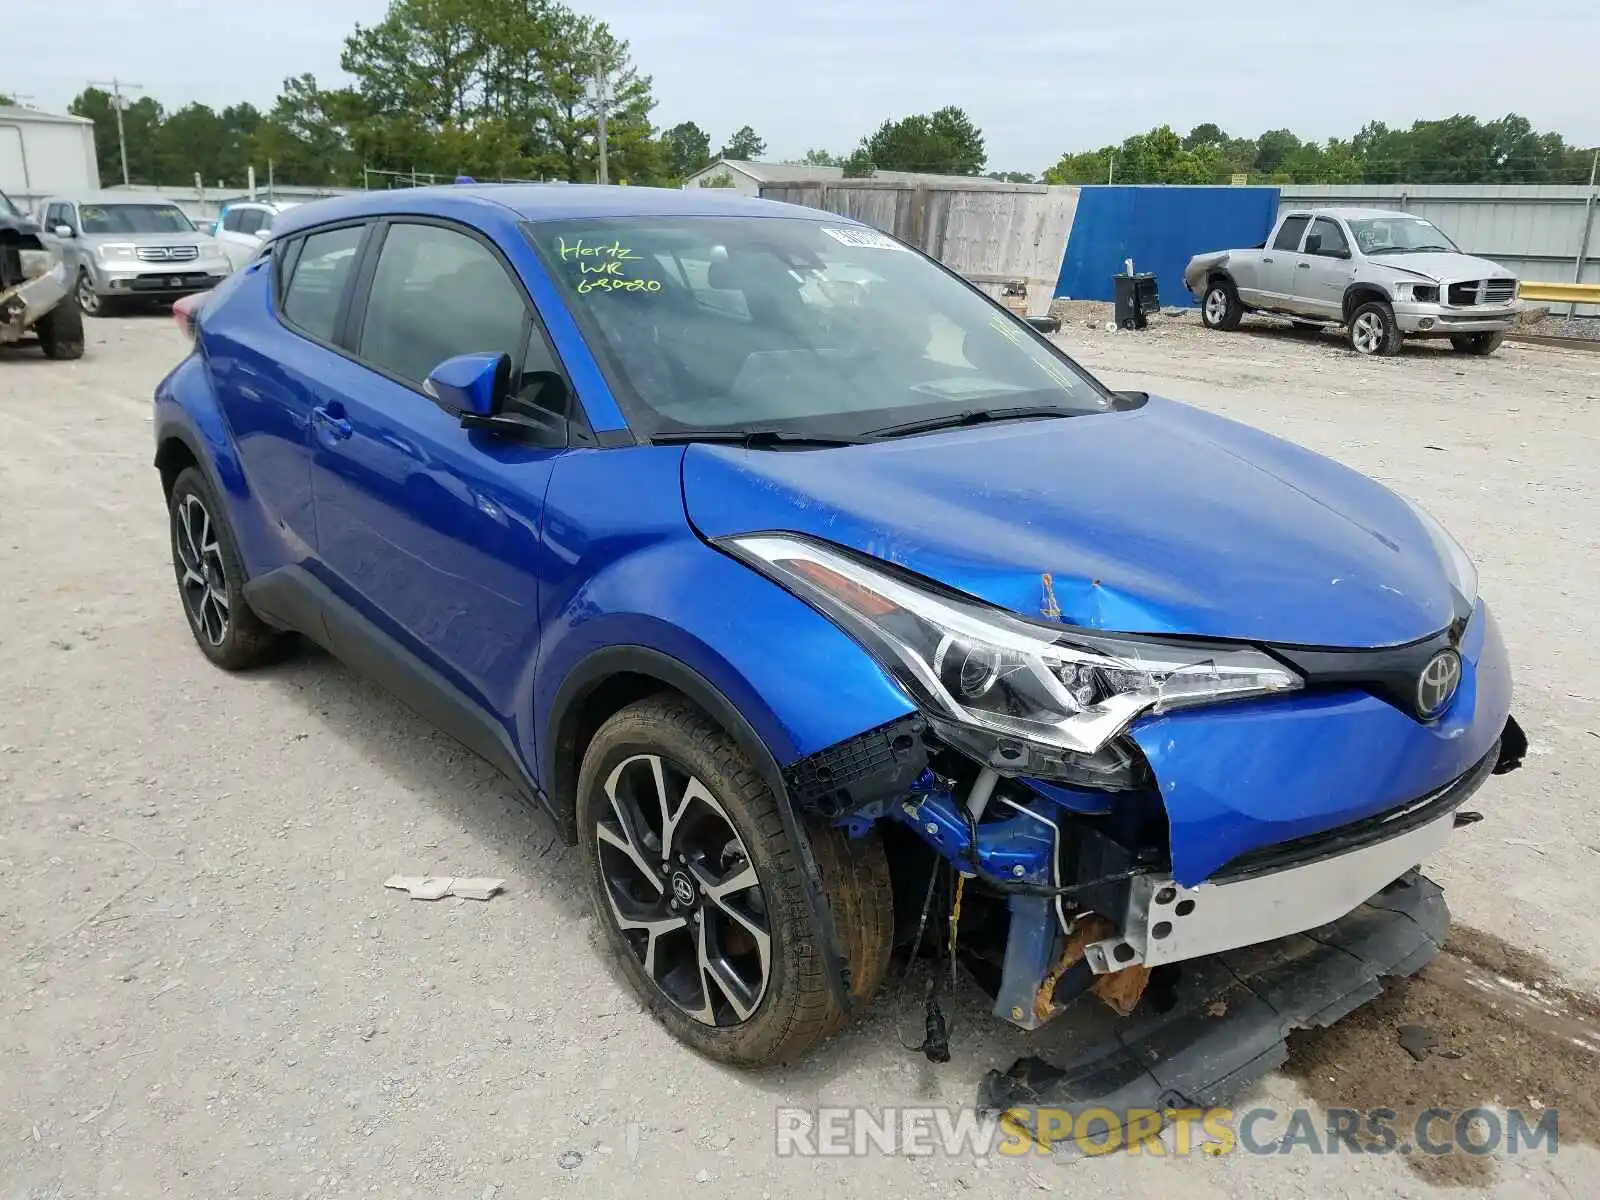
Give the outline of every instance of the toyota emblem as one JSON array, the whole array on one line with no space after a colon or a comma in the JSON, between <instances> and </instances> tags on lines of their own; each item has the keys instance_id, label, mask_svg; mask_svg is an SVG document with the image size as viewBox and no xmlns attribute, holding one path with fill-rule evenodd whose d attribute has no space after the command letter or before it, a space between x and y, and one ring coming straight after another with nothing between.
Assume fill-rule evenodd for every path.
<instances>
[{"instance_id":1,"label":"toyota emblem","mask_svg":"<svg viewBox=\"0 0 1600 1200\"><path fill-rule=\"evenodd\" d=\"M693 883L687 874L682 871L678 871L673 874L671 881L671 887L674 897L680 905L688 906L693 903L696 896L696 890Z\"/></svg>"},{"instance_id":2,"label":"toyota emblem","mask_svg":"<svg viewBox=\"0 0 1600 1200\"><path fill-rule=\"evenodd\" d=\"M1423 668L1419 676L1417 686L1417 706L1419 714L1426 719L1431 719L1443 711L1453 698L1461 680L1462 668L1459 654L1453 649L1446 649L1435 655Z\"/></svg>"}]
</instances>

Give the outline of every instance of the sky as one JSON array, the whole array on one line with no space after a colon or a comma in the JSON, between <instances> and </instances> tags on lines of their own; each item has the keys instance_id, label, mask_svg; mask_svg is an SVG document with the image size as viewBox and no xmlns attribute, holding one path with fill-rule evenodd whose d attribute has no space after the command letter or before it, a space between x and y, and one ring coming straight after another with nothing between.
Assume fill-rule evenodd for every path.
<instances>
[{"instance_id":1,"label":"sky","mask_svg":"<svg viewBox=\"0 0 1600 1200\"><path fill-rule=\"evenodd\" d=\"M1285 127L1307 137L1351 136L1369 118L1399 125L1465 111L1487 120L1514 111L1580 145L1600 145L1600 4L1595 0L1434 0L1345 0L1322 6L1250 0L1056 0L569 0L572 6L607 20L654 83L658 126L692 119L711 135L713 149L745 123L768 141L768 159L794 158L813 147L846 153L883 120L953 104L964 108L986 135L990 169L1040 171L1068 151L1097 148L1166 122L1181 132L1210 120L1237 137ZM27 95L35 106L60 111L90 81L128 79L172 110L194 100L217 107L244 100L269 108L284 77L311 71L324 85L338 83L340 45L355 23L381 20L388 0L274 0L258 6L216 0L0 0L0 92Z\"/></svg>"}]
</instances>

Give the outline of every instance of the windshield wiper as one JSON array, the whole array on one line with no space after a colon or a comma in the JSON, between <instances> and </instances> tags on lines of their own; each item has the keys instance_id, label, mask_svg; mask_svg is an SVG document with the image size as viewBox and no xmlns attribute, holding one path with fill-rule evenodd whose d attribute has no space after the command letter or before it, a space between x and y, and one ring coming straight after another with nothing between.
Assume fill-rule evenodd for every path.
<instances>
[{"instance_id":1,"label":"windshield wiper","mask_svg":"<svg viewBox=\"0 0 1600 1200\"><path fill-rule=\"evenodd\" d=\"M1053 406L1032 406L965 410L957 413L887 426L870 431L873 436L892 438L952 428L966 427L996 421L1018 419L1067 417L1078 415L1071 410Z\"/></svg>"},{"instance_id":2,"label":"windshield wiper","mask_svg":"<svg viewBox=\"0 0 1600 1200\"><path fill-rule=\"evenodd\" d=\"M1428 244L1421 246L1388 246L1366 251L1369 256L1385 254L1414 253L1440 251L1455 253L1454 248L1441 245Z\"/></svg>"},{"instance_id":3,"label":"windshield wiper","mask_svg":"<svg viewBox=\"0 0 1600 1200\"><path fill-rule=\"evenodd\" d=\"M825 448L860 444L861 439L800 433L771 429L754 429L750 430L672 430L652 434L650 440L657 444L688 443L697 442L740 445L752 449L776 447L800 447Z\"/></svg>"}]
</instances>

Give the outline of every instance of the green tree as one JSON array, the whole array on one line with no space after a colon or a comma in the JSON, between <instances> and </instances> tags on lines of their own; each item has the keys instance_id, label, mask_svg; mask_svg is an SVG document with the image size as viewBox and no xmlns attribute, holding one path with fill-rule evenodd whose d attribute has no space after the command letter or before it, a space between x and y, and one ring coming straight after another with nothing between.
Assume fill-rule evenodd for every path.
<instances>
[{"instance_id":1,"label":"green tree","mask_svg":"<svg viewBox=\"0 0 1600 1200\"><path fill-rule=\"evenodd\" d=\"M361 180L362 156L354 149L355 132L370 116L369 109L354 89L322 90L312 74L287 78L274 105L260 125L253 143L258 157L272 160L274 177L280 182L322 185L347 185Z\"/></svg>"},{"instance_id":2,"label":"green tree","mask_svg":"<svg viewBox=\"0 0 1600 1200\"><path fill-rule=\"evenodd\" d=\"M159 166L159 130L164 118L162 106L152 97L144 96L123 106L123 129L126 142L130 183L153 184L164 182L157 177ZM99 171L102 181L109 185L122 182L121 154L116 117L112 95L91 86L78 95L69 105L69 113L93 120Z\"/></svg>"},{"instance_id":3,"label":"green tree","mask_svg":"<svg viewBox=\"0 0 1600 1200\"><path fill-rule=\"evenodd\" d=\"M664 131L661 137L668 173L673 177L681 180L706 166L710 160L710 136L694 122L686 121Z\"/></svg>"},{"instance_id":4,"label":"green tree","mask_svg":"<svg viewBox=\"0 0 1600 1200\"><path fill-rule=\"evenodd\" d=\"M1004 182L1029 184L1039 182L1033 174L1025 172L1010 171L1000 172L987 172L986 177L995 180Z\"/></svg>"},{"instance_id":5,"label":"green tree","mask_svg":"<svg viewBox=\"0 0 1600 1200\"><path fill-rule=\"evenodd\" d=\"M718 158L740 161L757 161L766 151L766 142L757 135L751 126L745 125L738 129L718 153Z\"/></svg>"},{"instance_id":6,"label":"green tree","mask_svg":"<svg viewBox=\"0 0 1600 1200\"><path fill-rule=\"evenodd\" d=\"M1193 151L1202 147L1225 147L1229 140L1225 132L1215 123L1203 123L1195 126L1182 140L1181 148L1186 151Z\"/></svg>"},{"instance_id":7,"label":"green tree","mask_svg":"<svg viewBox=\"0 0 1600 1200\"><path fill-rule=\"evenodd\" d=\"M856 150L842 162L843 176L847 178L871 178L875 172L875 166L870 153L864 146Z\"/></svg>"},{"instance_id":8,"label":"green tree","mask_svg":"<svg viewBox=\"0 0 1600 1200\"><path fill-rule=\"evenodd\" d=\"M1256 170L1270 174L1278 171L1289 157L1301 147L1300 139L1286 128L1264 132L1257 138L1257 147Z\"/></svg>"},{"instance_id":9,"label":"green tree","mask_svg":"<svg viewBox=\"0 0 1600 1200\"><path fill-rule=\"evenodd\" d=\"M1043 182L1050 184L1106 184L1110 178L1114 159L1117 153L1117 147L1106 146L1098 150L1064 154L1060 160L1042 173Z\"/></svg>"},{"instance_id":10,"label":"green tree","mask_svg":"<svg viewBox=\"0 0 1600 1200\"><path fill-rule=\"evenodd\" d=\"M984 166L986 155L983 135L960 108L948 106L930 114L917 114L897 120L886 120L878 129L863 140L858 152L877 169L964 175L977 175Z\"/></svg>"},{"instance_id":11,"label":"green tree","mask_svg":"<svg viewBox=\"0 0 1600 1200\"><path fill-rule=\"evenodd\" d=\"M797 165L833 167L838 166L843 166L845 160L824 149L808 149Z\"/></svg>"}]
</instances>

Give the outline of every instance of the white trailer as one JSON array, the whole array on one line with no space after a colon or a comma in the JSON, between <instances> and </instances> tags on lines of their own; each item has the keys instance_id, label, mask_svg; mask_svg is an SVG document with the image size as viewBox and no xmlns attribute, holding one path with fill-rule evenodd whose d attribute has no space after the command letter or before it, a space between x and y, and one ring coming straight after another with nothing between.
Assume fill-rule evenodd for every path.
<instances>
[{"instance_id":1,"label":"white trailer","mask_svg":"<svg viewBox=\"0 0 1600 1200\"><path fill-rule=\"evenodd\" d=\"M92 192L100 189L93 123L88 119L18 107L0 106L0 187L20 209L31 212L39 201L50 195Z\"/></svg>"}]
</instances>

